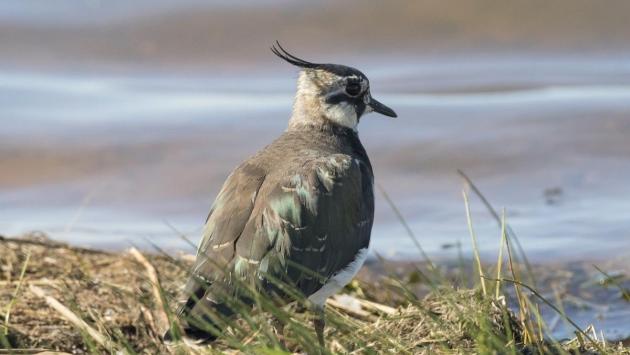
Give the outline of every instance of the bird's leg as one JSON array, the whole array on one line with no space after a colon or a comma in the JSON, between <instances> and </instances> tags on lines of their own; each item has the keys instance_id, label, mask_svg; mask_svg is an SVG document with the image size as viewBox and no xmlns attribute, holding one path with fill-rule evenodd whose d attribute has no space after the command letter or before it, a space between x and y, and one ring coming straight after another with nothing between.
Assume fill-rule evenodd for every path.
<instances>
[{"instance_id":1,"label":"bird's leg","mask_svg":"<svg viewBox=\"0 0 630 355\"><path fill-rule=\"evenodd\" d=\"M286 349L286 345L285 341L284 334L285 323L280 319L276 317L273 317L272 324L275 331L278 337L279 342L281 346L281 347Z\"/></svg>"},{"instance_id":2,"label":"bird's leg","mask_svg":"<svg viewBox=\"0 0 630 355\"><path fill-rule=\"evenodd\" d=\"M315 330L320 345L323 349L325 346L324 336L325 320L325 312L324 305L316 306L314 310L315 316L313 322Z\"/></svg>"}]
</instances>

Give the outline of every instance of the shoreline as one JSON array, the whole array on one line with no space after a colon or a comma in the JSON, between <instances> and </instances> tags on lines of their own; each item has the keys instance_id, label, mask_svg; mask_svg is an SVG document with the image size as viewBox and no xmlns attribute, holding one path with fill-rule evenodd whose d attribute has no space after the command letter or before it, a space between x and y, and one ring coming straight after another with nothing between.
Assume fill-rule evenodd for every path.
<instances>
[{"instance_id":1,"label":"shoreline","mask_svg":"<svg viewBox=\"0 0 630 355\"><path fill-rule=\"evenodd\" d=\"M533 271L537 279L536 286L541 294L552 299L554 294L562 294L564 306L568 315L575 318L577 322L585 327L591 324L615 341L630 338L630 329L624 320L630 317L630 304L619 295L614 285L587 261L569 263L539 264L532 264ZM422 261L396 260L386 260L374 258L368 260L353 282L349 287L370 300L379 303L394 305L405 300L381 285L388 280L403 280L409 290L421 298L431 295L433 289L424 277L431 274L431 264ZM51 254L67 253L63 250L96 256L92 263L100 264L98 254L111 259L126 255L129 249L115 251L76 247L62 242L55 242L42 233L20 238L0 237L0 256L7 253L6 245L15 244L31 245L51 250ZM450 282L459 287L468 288L475 277L472 259L454 260L432 260ZM630 291L630 267L620 259L619 263L610 263L597 265L601 270L605 270L614 280L615 284L623 285ZM554 337L570 337L571 332L567 333L552 311L541 304L542 314L545 320L552 324L549 330ZM162 250L154 249L147 256L164 260L178 260L186 265L191 264L195 256L185 253L167 254ZM505 288L510 308L517 309L513 293L509 288ZM55 268L63 266L49 260L37 260L38 265L46 264ZM175 282L170 286L171 294L175 294L181 282ZM158 274L166 272L170 276L172 271L163 267L157 267ZM491 272L492 264L484 263L484 268ZM15 274L17 266L12 267ZM8 259L10 263L15 256Z\"/></svg>"}]
</instances>

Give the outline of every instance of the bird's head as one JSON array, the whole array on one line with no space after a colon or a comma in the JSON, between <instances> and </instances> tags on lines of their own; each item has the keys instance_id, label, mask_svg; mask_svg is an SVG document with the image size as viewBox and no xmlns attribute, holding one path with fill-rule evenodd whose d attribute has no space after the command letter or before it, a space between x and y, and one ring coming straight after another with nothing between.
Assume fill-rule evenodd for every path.
<instances>
[{"instance_id":1,"label":"bird's head","mask_svg":"<svg viewBox=\"0 0 630 355\"><path fill-rule=\"evenodd\" d=\"M271 48L272 52L289 63L302 68L299 74L297 91L290 126L298 126L302 124L316 123L322 120L327 120L339 125L355 130L362 115L371 112L377 112L390 117L397 117L396 113L390 108L371 97L369 79L360 71L354 68L342 65L332 64L320 64L308 62L289 53L278 42Z\"/></svg>"}]
</instances>

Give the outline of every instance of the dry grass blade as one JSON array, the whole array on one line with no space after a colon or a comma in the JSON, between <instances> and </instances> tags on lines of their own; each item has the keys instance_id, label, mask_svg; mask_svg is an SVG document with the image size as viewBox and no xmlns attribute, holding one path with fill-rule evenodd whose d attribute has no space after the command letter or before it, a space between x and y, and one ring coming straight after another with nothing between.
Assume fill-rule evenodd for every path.
<instances>
[{"instance_id":1,"label":"dry grass blade","mask_svg":"<svg viewBox=\"0 0 630 355\"><path fill-rule=\"evenodd\" d=\"M500 283L502 269L503 259L503 251L505 247L506 236L505 223L505 216L506 212L503 208L501 219L501 232L500 245L498 254L497 267L497 280L495 291L495 299L499 299L501 292L501 281Z\"/></svg>"},{"instance_id":2,"label":"dry grass blade","mask_svg":"<svg viewBox=\"0 0 630 355\"><path fill-rule=\"evenodd\" d=\"M384 188L381 185L377 184L377 187L394 213L404 228L407 234L410 238L424 259L428 264L432 271L437 275L437 269L419 242L417 237L398 208Z\"/></svg>"},{"instance_id":3,"label":"dry grass blade","mask_svg":"<svg viewBox=\"0 0 630 355\"><path fill-rule=\"evenodd\" d=\"M9 324L10 320L11 311L17 299L23 284L24 280L25 273L31 256L31 252L27 252L25 260L20 271L20 276L16 288L10 301L6 308L4 322L4 328L5 336L8 335Z\"/></svg>"},{"instance_id":4,"label":"dry grass blade","mask_svg":"<svg viewBox=\"0 0 630 355\"><path fill-rule=\"evenodd\" d=\"M478 197L499 225L501 225L501 219L498 213L479 189L467 175L463 171L458 169L457 172L464 180L471 189ZM535 286L536 282L531 265L523 248L516 234L509 225L506 225L506 236L513 240L516 245L518 253L523 260L524 263L528 272L528 275L531 279L532 284Z\"/></svg>"},{"instance_id":5,"label":"dry grass blade","mask_svg":"<svg viewBox=\"0 0 630 355\"><path fill-rule=\"evenodd\" d=\"M518 304L519 313L519 317L523 331L523 336L525 344L529 344L529 342L532 338L532 332L531 328L529 324L529 312L527 306L526 298L522 291L520 286L516 283L512 283ZM513 262L512 251L510 242L506 237L505 243L508 259L508 264L510 271L513 280L518 280L519 278L517 271L517 265Z\"/></svg>"},{"instance_id":6,"label":"dry grass blade","mask_svg":"<svg viewBox=\"0 0 630 355\"><path fill-rule=\"evenodd\" d=\"M156 320L157 326L162 332L167 329L169 324L168 317L165 310L166 308L161 289L160 283L157 272L153 265L145 258L143 254L139 252L136 248L132 247L128 251L145 269L149 280L151 284L152 291L156 304L155 310L157 314Z\"/></svg>"},{"instance_id":7,"label":"dry grass blade","mask_svg":"<svg viewBox=\"0 0 630 355\"><path fill-rule=\"evenodd\" d=\"M115 344L111 343L108 338L86 323L73 312L52 296L47 295L45 291L38 286L30 285L29 287L32 293L39 297L44 299L47 304L55 310L68 321L79 329L87 334L95 341L102 346L108 349L115 349Z\"/></svg>"},{"instance_id":8,"label":"dry grass blade","mask_svg":"<svg viewBox=\"0 0 630 355\"><path fill-rule=\"evenodd\" d=\"M378 312L383 313L387 315L393 315L397 313L397 309L383 304L366 300L360 299L358 299L359 303L365 308L374 310Z\"/></svg>"},{"instance_id":9,"label":"dry grass blade","mask_svg":"<svg viewBox=\"0 0 630 355\"><path fill-rule=\"evenodd\" d=\"M347 305L343 304L332 298L329 298L326 303L327 306L335 308L342 311L347 314L360 319L365 320L369 320L375 318L372 314L362 309L358 308L348 307Z\"/></svg>"},{"instance_id":10,"label":"dry grass blade","mask_svg":"<svg viewBox=\"0 0 630 355\"><path fill-rule=\"evenodd\" d=\"M468 228L471 236L472 242L472 246L480 279L483 294L486 296L487 295L487 291L485 283L485 278L482 267L480 259L479 251L477 246L477 242L476 235L473 228L469 202L467 194L465 190L462 190L463 198L464 198Z\"/></svg>"},{"instance_id":11,"label":"dry grass blade","mask_svg":"<svg viewBox=\"0 0 630 355\"><path fill-rule=\"evenodd\" d=\"M72 218L66 225L64 229L64 233L70 233L73 229L92 200L100 191L102 191L106 184L102 183L98 185L86 194L82 200L80 205Z\"/></svg>"},{"instance_id":12,"label":"dry grass blade","mask_svg":"<svg viewBox=\"0 0 630 355\"><path fill-rule=\"evenodd\" d=\"M71 246L66 243L56 241L49 239L47 235L42 232L36 231L38 232L32 232L21 238L17 238L7 237L0 234L0 242L12 243L16 244L25 245L35 245L45 247L51 249L72 249L72 250L87 254L110 254L109 252L101 250Z\"/></svg>"},{"instance_id":13,"label":"dry grass blade","mask_svg":"<svg viewBox=\"0 0 630 355\"><path fill-rule=\"evenodd\" d=\"M614 286L618 288L621 293L622 297L627 301L630 301L630 291L623 287L615 278L604 271L596 265L592 266L599 272L607 278L605 279L614 285Z\"/></svg>"},{"instance_id":14,"label":"dry grass blade","mask_svg":"<svg viewBox=\"0 0 630 355\"><path fill-rule=\"evenodd\" d=\"M338 309L343 311L348 314L355 314L360 318L367 318L374 314L381 314L390 316L398 313L398 309L376 302L370 301L347 294L340 294L332 297L327 300L327 304Z\"/></svg>"},{"instance_id":15,"label":"dry grass blade","mask_svg":"<svg viewBox=\"0 0 630 355\"><path fill-rule=\"evenodd\" d=\"M590 336L577 325L571 318L567 316L565 312L557 307L551 302L548 300L532 287L528 285L517 280L506 279L502 279L502 281L511 283L516 284L525 288L550 307L576 329L577 333L583 335L599 352L606 353L600 346L598 341Z\"/></svg>"}]
</instances>

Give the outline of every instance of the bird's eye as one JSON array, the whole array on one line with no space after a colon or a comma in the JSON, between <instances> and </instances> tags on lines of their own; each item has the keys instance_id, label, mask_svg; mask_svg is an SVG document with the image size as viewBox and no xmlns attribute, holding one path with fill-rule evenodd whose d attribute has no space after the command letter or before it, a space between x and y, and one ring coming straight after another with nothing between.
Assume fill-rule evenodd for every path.
<instances>
[{"instance_id":1,"label":"bird's eye","mask_svg":"<svg viewBox=\"0 0 630 355\"><path fill-rule=\"evenodd\" d=\"M361 91L361 86L359 82L348 82L346 86L346 93L351 96L358 96Z\"/></svg>"}]
</instances>

